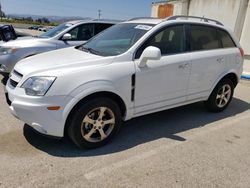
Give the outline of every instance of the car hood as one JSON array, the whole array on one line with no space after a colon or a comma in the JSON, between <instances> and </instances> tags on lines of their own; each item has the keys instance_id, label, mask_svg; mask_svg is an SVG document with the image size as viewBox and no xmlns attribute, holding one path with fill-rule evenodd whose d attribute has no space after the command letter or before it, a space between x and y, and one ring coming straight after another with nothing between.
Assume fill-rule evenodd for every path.
<instances>
[{"instance_id":1,"label":"car hood","mask_svg":"<svg viewBox=\"0 0 250 188\"><path fill-rule=\"evenodd\" d=\"M32 37L19 37L15 40L12 40L4 43L2 44L1 45L1 46L6 47L28 47L33 45L39 42L45 41L49 39L40 38Z\"/></svg>"},{"instance_id":2,"label":"car hood","mask_svg":"<svg viewBox=\"0 0 250 188\"><path fill-rule=\"evenodd\" d=\"M68 47L70 48L59 49L61 50L56 50L40 54L24 59L17 63L14 69L22 74L26 75L31 73L33 74L38 73L42 73L52 71L53 73L54 74L59 73L63 74L64 71L68 71L72 69L79 69L83 67L89 67L103 65L109 63L111 63L114 57L105 57L99 56L92 54L79 50L74 47Z\"/></svg>"}]
</instances>

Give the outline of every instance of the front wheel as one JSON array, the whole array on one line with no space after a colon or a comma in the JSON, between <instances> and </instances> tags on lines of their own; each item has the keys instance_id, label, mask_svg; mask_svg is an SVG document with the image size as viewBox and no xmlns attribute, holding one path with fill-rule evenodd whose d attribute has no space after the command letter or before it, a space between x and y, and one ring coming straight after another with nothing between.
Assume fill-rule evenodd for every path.
<instances>
[{"instance_id":1,"label":"front wheel","mask_svg":"<svg viewBox=\"0 0 250 188\"><path fill-rule=\"evenodd\" d=\"M78 108L70 121L71 122L69 126L68 131L69 136L76 145L81 148L94 148L99 147L107 143L118 131L120 127L121 123L121 113L118 105L114 101L107 98L97 98L87 102Z\"/></svg>"},{"instance_id":2,"label":"front wheel","mask_svg":"<svg viewBox=\"0 0 250 188\"><path fill-rule=\"evenodd\" d=\"M214 112L220 112L227 108L227 107L231 101L234 93L234 86L231 80L229 79L222 79L224 80L220 81L214 89L209 98L205 103L206 106L209 111Z\"/></svg>"}]
</instances>

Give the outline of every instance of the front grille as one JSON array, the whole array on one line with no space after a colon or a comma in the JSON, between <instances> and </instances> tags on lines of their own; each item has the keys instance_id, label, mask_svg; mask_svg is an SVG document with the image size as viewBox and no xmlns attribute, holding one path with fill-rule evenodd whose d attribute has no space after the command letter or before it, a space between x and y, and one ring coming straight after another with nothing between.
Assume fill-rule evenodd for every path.
<instances>
[{"instance_id":1,"label":"front grille","mask_svg":"<svg viewBox=\"0 0 250 188\"><path fill-rule=\"evenodd\" d=\"M10 80L10 85L15 88L18 84L19 83L11 79Z\"/></svg>"},{"instance_id":2,"label":"front grille","mask_svg":"<svg viewBox=\"0 0 250 188\"><path fill-rule=\"evenodd\" d=\"M11 86L14 88L16 88L16 87L21 79L22 79L23 75L17 71L15 70L14 69L12 73L11 73L9 81Z\"/></svg>"},{"instance_id":3,"label":"front grille","mask_svg":"<svg viewBox=\"0 0 250 188\"><path fill-rule=\"evenodd\" d=\"M20 77L23 77L23 75L15 70L13 70L13 73Z\"/></svg>"}]
</instances>

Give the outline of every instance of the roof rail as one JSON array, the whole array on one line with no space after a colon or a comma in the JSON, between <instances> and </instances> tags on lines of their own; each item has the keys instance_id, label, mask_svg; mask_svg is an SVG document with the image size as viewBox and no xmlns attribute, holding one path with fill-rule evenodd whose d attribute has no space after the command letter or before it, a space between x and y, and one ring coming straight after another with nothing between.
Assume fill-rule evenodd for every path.
<instances>
[{"instance_id":1,"label":"roof rail","mask_svg":"<svg viewBox=\"0 0 250 188\"><path fill-rule=\"evenodd\" d=\"M130 21L142 19L157 19L159 18L151 17L137 17L127 20Z\"/></svg>"},{"instance_id":2,"label":"roof rail","mask_svg":"<svg viewBox=\"0 0 250 188\"><path fill-rule=\"evenodd\" d=\"M213 22L217 24L218 25L219 25L223 26L224 25L220 22L216 20L211 19L203 17L193 16L178 15L174 16L172 16L165 19L168 20L175 20L179 18L185 18L183 19L187 18L185 19L191 18L196 19L200 19L200 21L209 22Z\"/></svg>"},{"instance_id":3,"label":"roof rail","mask_svg":"<svg viewBox=\"0 0 250 188\"><path fill-rule=\"evenodd\" d=\"M117 23L124 21L122 20L108 19L92 19L92 21L96 21L109 22L116 22L114 23L118 22Z\"/></svg>"}]
</instances>

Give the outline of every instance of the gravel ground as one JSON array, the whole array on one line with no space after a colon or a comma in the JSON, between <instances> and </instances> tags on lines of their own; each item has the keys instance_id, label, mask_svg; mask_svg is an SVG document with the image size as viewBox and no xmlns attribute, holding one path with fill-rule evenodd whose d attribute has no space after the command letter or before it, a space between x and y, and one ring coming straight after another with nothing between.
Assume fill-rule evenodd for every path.
<instances>
[{"instance_id":1,"label":"gravel ground","mask_svg":"<svg viewBox=\"0 0 250 188\"><path fill-rule=\"evenodd\" d=\"M38 36L42 34L43 33L45 33L40 31L35 30L23 29L15 29L15 30L20 32L29 34L33 36Z\"/></svg>"},{"instance_id":2,"label":"gravel ground","mask_svg":"<svg viewBox=\"0 0 250 188\"><path fill-rule=\"evenodd\" d=\"M16 29L15 30L25 33L29 34L33 36L37 36L43 33L43 32L35 30L30 30L27 28L33 25L28 24L14 23L10 23L0 22L0 24L4 25L5 24L10 25L8 24L14 25L12 26Z\"/></svg>"},{"instance_id":3,"label":"gravel ground","mask_svg":"<svg viewBox=\"0 0 250 188\"><path fill-rule=\"evenodd\" d=\"M5 102L3 89L0 90L0 187L117 187L197 187L223 187L227 188L244 187L248 188L250 184L250 97L250 81L241 81L236 90L235 97L227 110L217 114L206 112L202 103L198 103L137 118L125 123L118 136L110 143L102 148L91 150L79 150L67 139L58 140L48 139L37 134L30 128L10 115L8 108Z\"/></svg>"}]
</instances>

